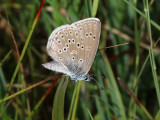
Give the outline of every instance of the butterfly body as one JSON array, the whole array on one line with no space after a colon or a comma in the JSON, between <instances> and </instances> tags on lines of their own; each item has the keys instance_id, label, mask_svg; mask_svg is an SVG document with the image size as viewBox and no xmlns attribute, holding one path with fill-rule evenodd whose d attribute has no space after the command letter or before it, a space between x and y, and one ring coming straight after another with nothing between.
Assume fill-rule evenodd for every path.
<instances>
[{"instance_id":1,"label":"butterfly body","mask_svg":"<svg viewBox=\"0 0 160 120\"><path fill-rule=\"evenodd\" d=\"M99 19L95 18L86 18L88 19L81 20L70 25L64 25L55 29L51 34L48 40L47 47L47 51L49 55L54 61L53 61L43 64L44 67L51 70L63 73L70 76L72 80L84 80L89 81L90 79L88 72L94 60L98 46L101 26Z\"/></svg>"}]
</instances>

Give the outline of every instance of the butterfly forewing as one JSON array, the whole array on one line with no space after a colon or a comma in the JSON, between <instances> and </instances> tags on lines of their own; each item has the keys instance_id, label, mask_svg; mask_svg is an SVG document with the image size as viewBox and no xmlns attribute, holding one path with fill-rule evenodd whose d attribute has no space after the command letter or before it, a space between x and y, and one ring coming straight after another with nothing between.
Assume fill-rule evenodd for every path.
<instances>
[{"instance_id":1,"label":"butterfly forewing","mask_svg":"<svg viewBox=\"0 0 160 120\"><path fill-rule=\"evenodd\" d=\"M84 47L85 51L84 54L85 58L84 56L84 63L82 67L83 68L82 70L77 72L77 74L81 75L85 75L89 70L94 60L96 53L99 43L99 39L100 35L101 24L99 20L95 18L87 18L89 19L85 19L74 23L71 25L75 25L81 32L84 37Z\"/></svg>"},{"instance_id":2,"label":"butterfly forewing","mask_svg":"<svg viewBox=\"0 0 160 120\"><path fill-rule=\"evenodd\" d=\"M58 62L56 61L52 61L44 64L41 64L46 68L50 70L55 71L66 74L70 74L69 70L67 69L62 65Z\"/></svg>"}]
</instances>

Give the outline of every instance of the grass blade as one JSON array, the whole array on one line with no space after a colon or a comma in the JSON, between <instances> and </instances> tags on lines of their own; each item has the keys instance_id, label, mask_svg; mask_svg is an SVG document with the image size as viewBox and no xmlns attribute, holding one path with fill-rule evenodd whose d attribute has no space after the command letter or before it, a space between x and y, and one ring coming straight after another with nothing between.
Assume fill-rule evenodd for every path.
<instances>
[{"instance_id":1,"label":"grass blade","mask_svg":"<svg viewBox=\"0 0 160 120\"><path fill-rule=\"evenodd\" d=\"M75 120L75 116L77 108L79 95L80 91L80 86L81 88L82 81L78 81L76 86L77 88L75 99L74 105L73 108L72 116L71 120Z\"/></svg>"},{"instance_id":2,"label":"grass blade","mask_svg":"<svg viewBox=\"0 0 160 120\"><path fill-rule=\"evenodd\" d=\"M30 41L30 39L32 35L34 29L38 20L40 14L45 0L42 0L42 2L40 6L37 14L33 22L32 26L30 30L26 41L21 54L20 59L19 59L16 67L14 71L13 75L11 79L11 81L8 88L8 92L11 90L12 85L14 82L14 81L19 69L21 61L22 61L27 48ZM8 95L8 93L4 96L7 97Z\"/></svg>"},{"instance_id":3,"label":"grass blade","mask_svg":"<svg viewBox=\"0 0 160 120\"><path fill-rule=\"evenodd\" d=\"M48 89L46 92L39 101L29 115L25 120L30 120L31 118L38 109L42 103L51 91L57 82L58 80L61 76L61 74L59 74L59 76L55 79L57 80L54 80L52 84Z\"/></svg>"},{"instance_id":4,"label":"grass blade","mask_svg":"<svg viewBox=\"0 0 160 120\"><path fill-rule=\"evenodd\" d=\"M94 120L88 108L87 109L87 110L90 116L91 120Z\"/></svg>"},{"instance_id":5,"label":"grass blade","mask_svg":"<svg viewBox=\"0 0 160 120\"><path fill-rule=\"evenodd\" d=\"M92 17L95 17L97 12L98 4L99 0L95 0L93 1L92 12Z\"/></svg>"},{"instance_id":6,"label":"grass blade","mask_svg":"<svg viewBox=\"0 0 160 120\"><path fill-rule=\"evenodd\" d=\"M153 49L152 35L150 21L151 21L150 18L149 9L148 0L144 0L144 4L146 17L148 31L150 40L150 50L149 51L150 55L150 59L152 71L154 82L156 90L158 100L159 106L160 108L160 91L159 84L157 76L156 66L155 61Z\"/></svg>"},{"instance_id":7,"label":"grass blade","mask_svg":"<svg viewBox=\"0 0 160 120\"><path fill-rule=\"evenodd\" d=\"M96 106L98 111L99 117L100 115L100 120L105 120L105 114L99 100L97 94L95 97Z\"/></svg>"},{"instance_id":8,"label":"grass blade","mask_svg":"<svg viewBox=\"0 0 160 120\"><path fill-rule=\"evenodd\" d=\"M0 63L0 66L2 66L2 65L5 61L10 55L12 52L12 51L11 49Z\"/></svg>"},{"instance_id":9,"label":"grass blade","mask_svg":"<svg viewBox=\"0 0 160 120\"><path fill-rule=\"evenodd\" d=\"M72 97L71 103L68 116L67 120L70 120L71 118L73 107L75 99L77 88L77 84L74 89L74 91Z\"/></svg>"},{"instance_id":10,"label":"grass blade","mask_svg":"<svg viewBox=\"0 0 160 120\"><path fill-rule=\"evenodd\" d=\"M56 92L53 104L52 116L52 120L64 120L64 103L65 93L68 83L69 78L67 77L63 77L61 80Z\"/></svg>"},{"instance_id":11,"label":"grass blade","mask_svg":"<svg viewBox=\"0 0 160 120\"><path fill-rule=\"evenodd\" d=\"M113 101L116 106L114 110L115 114L117 114L117 118L119 116L120 119L125 120L126 120L125 108L124 107L121 96L119 91L118 86L116 82L116 80L113 73L109 62L105 53L103 52L105 51L100 51L103 57L105 64L105 65L107 69L107 73L103 73L108 77L109 81L109 88L111 93L111 97ZM100 48L102 48L101 46Z\"/></svg>"},{"instance_id":12,"label":"grass blade","mask_svg":"<svg viewBox=\"0 0 160 120\"><path fill-rule=\"evenodd\" d=\"M146 17L141 11L134 7L134 5L133 5L129 2L126 0L122 0L125 2L131 7L138 13L143 17L146 18ZM152 20L150 22L153 26L159 30L160 30L160 26Z\"/></svg>"},{"instance_id":13,"label":"grass blade","mask_svg":"<svg viewBox=\"0 0 160 120\"><path fill-rule=\"evenodd\" d=\"M4 98L5 99L0 100L0 104L14 97L16 97L16 96L21 94L37 86L39 86L39 85L44 83L50 80L56 76L54 75L52 76L51 76L42 81L39 82L33 85L29 86L29 87L17 92L17 93L14 94Z\"/></svg>"}]
</instances>

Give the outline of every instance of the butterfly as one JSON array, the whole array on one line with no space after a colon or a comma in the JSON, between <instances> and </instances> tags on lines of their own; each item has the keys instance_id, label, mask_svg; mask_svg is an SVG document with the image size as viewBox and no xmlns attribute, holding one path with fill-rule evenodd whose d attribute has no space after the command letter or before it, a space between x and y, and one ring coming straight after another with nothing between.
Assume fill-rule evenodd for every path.
<instances>
[{"instance_id":1,"label":"butterfly","mask_svg":"<svg viewBox=\"0 0 160 120\"><path fill-rule=\"evenodd\" d=\"M90 81L90 76L88 73L93 63L97 50L99 43L100 34L101 30L101 23L99 19L97 18L88 18L81 20L71 24L72 25L63 25L55 29L51 34L48 40L47 46L47 50L48 54L54 61L49 62L41 65L50 70L56 71L64 74L70 76L71 80L75 80L76 81L81 80Z\"/></svg>"}]
</instances>

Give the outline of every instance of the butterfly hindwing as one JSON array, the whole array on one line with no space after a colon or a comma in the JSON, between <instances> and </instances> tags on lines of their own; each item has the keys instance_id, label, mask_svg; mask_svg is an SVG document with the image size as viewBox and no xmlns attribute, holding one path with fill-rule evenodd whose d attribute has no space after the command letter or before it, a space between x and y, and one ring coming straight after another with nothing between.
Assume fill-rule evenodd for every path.
<instances>
[{"instance_id":1,"label":"butterfly hindwing","mask_svg":"<svg viewBox=\"0 0 160 120\"><path fill-rule=\"evenodd\" d=\"M64 25L66 26L62 26L53 31L49 38L49 40L47 46L47 51L50 56L56 61L57 61L64 66L64 68L68 69L70 74L69 75L73 74L74 75L77 71L80 65L81 66L83 65L79 64L82 62L81 59L84 58L84 47L82 39L81 41L82 37L81 32L74 26L68 25Z\"/></svg>"}]
</instances>

